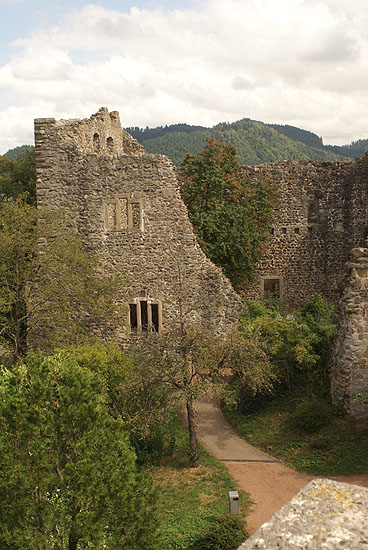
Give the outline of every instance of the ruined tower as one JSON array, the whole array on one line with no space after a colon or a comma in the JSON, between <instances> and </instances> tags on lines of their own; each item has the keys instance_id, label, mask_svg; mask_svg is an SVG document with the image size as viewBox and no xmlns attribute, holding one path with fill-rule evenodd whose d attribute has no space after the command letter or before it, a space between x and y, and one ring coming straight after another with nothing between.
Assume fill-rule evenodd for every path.
<instances>
[{"instance_id":1,"label":"ruined tower","mask_svg":"<svg viewBox=\"0 0 368 550\"><path fill-rule=\"evenodd\" d=\"M75 120L35 119L35 141L38 206L52 209L65 208L70 214L88 252L101 257L107 269L125 274L128 280L126 316L116 328L114 337L121 343L126 343L141 333L148 331L161 331L179 322L180 309L190 322L210 325L217 334L225 333L233 328L241 308L241 301L226 277L204 254L196 241L186 208L180 197L178 183L170 160L162 155L146 154L143 147L120 127L119 113L102 108L89 119ZM103 327L98 328L103 336Z\"/></svg>"}]
</instances>

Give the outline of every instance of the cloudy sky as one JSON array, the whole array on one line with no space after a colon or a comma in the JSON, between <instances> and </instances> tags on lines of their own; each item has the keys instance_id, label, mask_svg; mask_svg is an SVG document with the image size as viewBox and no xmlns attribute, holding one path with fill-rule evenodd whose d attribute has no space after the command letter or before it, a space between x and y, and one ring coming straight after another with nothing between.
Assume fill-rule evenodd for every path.
<instances>
[{"instance_id":1,"label":"cloudy sky","mask_svg":"<svg viewBox=\"0 0 368 550\"><path fill-rule=\"evenodd\" d=\"M209 126L225 121L231 122L246 117L267 122L295 125L315 132L323 137L325 143L344 144L360 138L368 138L368 0L90 0L0 0L0 154L17 145L33 142L33 118L38 117L73 118L88 117L102 106L119 111L123 126L154 126L179 122Z\"/></svg>"}]
</instances>

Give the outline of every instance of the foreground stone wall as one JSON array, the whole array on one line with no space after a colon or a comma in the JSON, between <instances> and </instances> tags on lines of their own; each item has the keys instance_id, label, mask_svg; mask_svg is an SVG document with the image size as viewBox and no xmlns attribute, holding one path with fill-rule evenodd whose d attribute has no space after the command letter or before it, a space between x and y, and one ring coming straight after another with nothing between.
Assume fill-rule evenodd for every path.
<instances>
[{"instance_id":1,"label":"foreground stone wall","mask_svg":"<svg viewBox=\"0 0 368 550\"><path fill-rule=\"evenodd\" d=\"M302 549L307 550L335 550L340 547L349 550L360 550L368 547L368 488L356 486L329 480L315 479L307 485L287 504L268 521L263 524L238 550L271 550L275 549L286 550Z\"/></svg>"},{"instance_id":2,"label":"foreground stone wall","mask_svg":"<svg viewBox=\"0 0 368 550\"><path fill-rule=\"evenodd\" d=\"M350 270L350 278L341 301L340 321L332 358L331 377L331 388L333 403L341 405L352 415L358 418L368 418L368 412L368 248L357 248L352 251L353 260L347 266Z\"/></svg>"},{"instance_id":3,"label":"foreground stone wall","mask_svg":"<svg viewBox=\"0 0 368 550\"><path fill-rule=\"evenodd\" d=\"M36 119L35 124L35 140L38 206L52 209L65 208L70 214L90 254L98 254L103 260L107 271L117 271L128 276L127 303L127 315L116 328L114 336L120 343L126 343L138 333L148 330L162 330L178 323L180 306L189 321L204 324L210 324L216 333L221 334L233 328L242 306L240 299L220 270L204 255L195 239L185 206L181 199L171 161L166 156L146 154L141 146L121 128L118 113L102 109L88 120L56 121L52 119ZM96 327L96 331L104 335L104 327Z\"/></svg>"},{"instance_id":4,"label":"foreground stone wall","mask_svg":"<svg viewBox=\"0 0 368 550\"><path fill-rule=\"evenodd\" d=\"M244 167L244 172L253 181L263 178L276 188L278 198L273 225L272 233L263 253L258 268L256 281L248 287L247 298L256 299L261 297L268 279L279 280L280 291L281 296L290 308L298 307L314 296L318 292L331 302L337 304L342 291L347 273L346 265L352 248L363 245L368 225L368 210L365 206L368 202L368 153L363 158L356 161L338 162L303 161L295 162L287 161L252 167Z\"/></svg>"}]
</instances>

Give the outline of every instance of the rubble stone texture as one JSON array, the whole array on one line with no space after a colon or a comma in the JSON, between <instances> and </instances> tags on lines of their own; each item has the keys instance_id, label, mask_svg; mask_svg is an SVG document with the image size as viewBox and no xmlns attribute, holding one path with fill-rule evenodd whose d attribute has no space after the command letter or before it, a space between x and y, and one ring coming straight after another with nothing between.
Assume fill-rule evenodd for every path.
<instances>
[{"instance_id":1,"label":"rubble stone texture","mask_svg":"<svg viewBox=\"0 0 368 550\"><path fill-rule=\"evenodd\" d=\"M359 550L368 548L368 488L328 480L316 479L307 484L289 503L284 506L256 531L238 550L258 550L265 549L294 550L298 549L311 550L335 550L339 548L349 550Z\"/></svg>"},{"instance_id":2,"label":"rubble stone texture","mask_svg":"<svg viewBox=\"0 0 368 550\"><path fill-rule=\"evenodd\" d=\"M161 330L178 323L180 305L187 320L196 323L210 325L218 335L233 329L242 307L241 301L222 271L205 256L196 241L186 208L179 195L179 189L171 161L163 155L146 154L142 146L121 128L119 114L102 108L88 120L35 119L35 141L38 206L54 209L64 208L68 211L90 254L102 257L107 272L118 272L128 275L127 315L116 328L113 337L122 344L128 343L137 333L147 330ZM95 327L96 334L104 336L104 327Z\"/></svg>"},{"instance_id":3,"label":"rubble stone texture","mask_svg":"<svg viewBox=\"0 0 368 550\"><path fill-rule=\"evenodd\" d=\"M349 283L344 292L341 302L341 308L340 321L332 360L331 377L331 388L333 400L336 404L341 404L353 416L365 419L368 415L368 248L357 248L352 250L352 261L347 264L351 272Z\"/></svg>"},{"instance_id":4,"label":"rubble stone texture","mask_svg":"<svg viewBox=\"0 0 368 550\"><path fill-rule=\"evenodd\" d=\"M262 178L270 182L277 190L278 198L273 227L273 234L268 242L258 267L257 278L247 291L247 298L253 299L261 298L266 279L278 279L282 297L290 308L298 307L313 297L317 292L336 305L338 304L348 271L346 264L350 259L350 253L353 248L363 246L368 233L368 152L362 158L355 161L335 162L305 161L292 162L288 161L242 168L252 181Z\"/></svg>"}]
</instances>

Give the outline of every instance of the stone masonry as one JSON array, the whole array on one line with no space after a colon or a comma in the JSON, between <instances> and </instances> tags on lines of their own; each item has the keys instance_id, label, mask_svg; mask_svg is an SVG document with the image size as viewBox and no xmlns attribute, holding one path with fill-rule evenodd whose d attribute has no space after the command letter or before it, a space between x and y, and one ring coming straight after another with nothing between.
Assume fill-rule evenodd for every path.
<instances>
[{"instance_id":1,"label":"stone masonry","mask_svg":"<svg viewBox=\"0 0 368 550\"><path fill-rule=\"evenodd\" d=\"M350 270L350 279L341 301L341 307L340 322L332 361L331 376L331 386L333 401L344 406L349 413L358 418L364 418L368 416L368 248L357 248L352 251L352 260L347 266Z\"/></svg>"},{"instance_id":2,"label":"stone masonry","mask_svg":"<svg viewBox=\"0 0 368 550\"><path fill-rule=\"evenodd\" d=\"M314 479L309 483L288 503L273 515L271 519L262 525L238 550L333 550L337 549L354 550L368 549L368 488L348 484L324 479Z\"/></svg>"},{"instance_id":3,"label":"stone masonry","mask_svg":"<svg viewBox=\"0 0 368 550\"><path fill-rule=\"evenodd\" d=\"M349 260L351 248L363 246L368 233L368 153L357 161L337 162L303 161L295 162L287 161L242 168L252 181L263 178L276 187L278 198L271 238L266 245L259 264L256 279L247 291L247 298L254 299L260 298L264 290L279 290L280 295L290 308L298 307L313 297L317 292L336 305L340 298L347 274L346 262Z\"/></svg>"},{"instance_id":4,"label":"stone masonry","mask_svg":"<svg viewBox=\"0 0 368 550\"><path fill-rule=\"evenodd\" d=\"M196 241L186 208L179 195L179 189L171 161L163 155L146 154L142 146L121 128L119 114L102 108L89 119L75 120L35 119L35 141L38 206L54 209L65 208L69 213L90 254L98 254L103 260L106 270L126 274L128 280L126 316L116 328L114 338L123 345L144 331L160 331L179 323L180 305L188 321L211 326L217 334L225 333L233 328L241 308L241 301L226 277L204 254ZM104 327L97 327L96 331L104 336Z\"/></svg>"}]
</instances>

